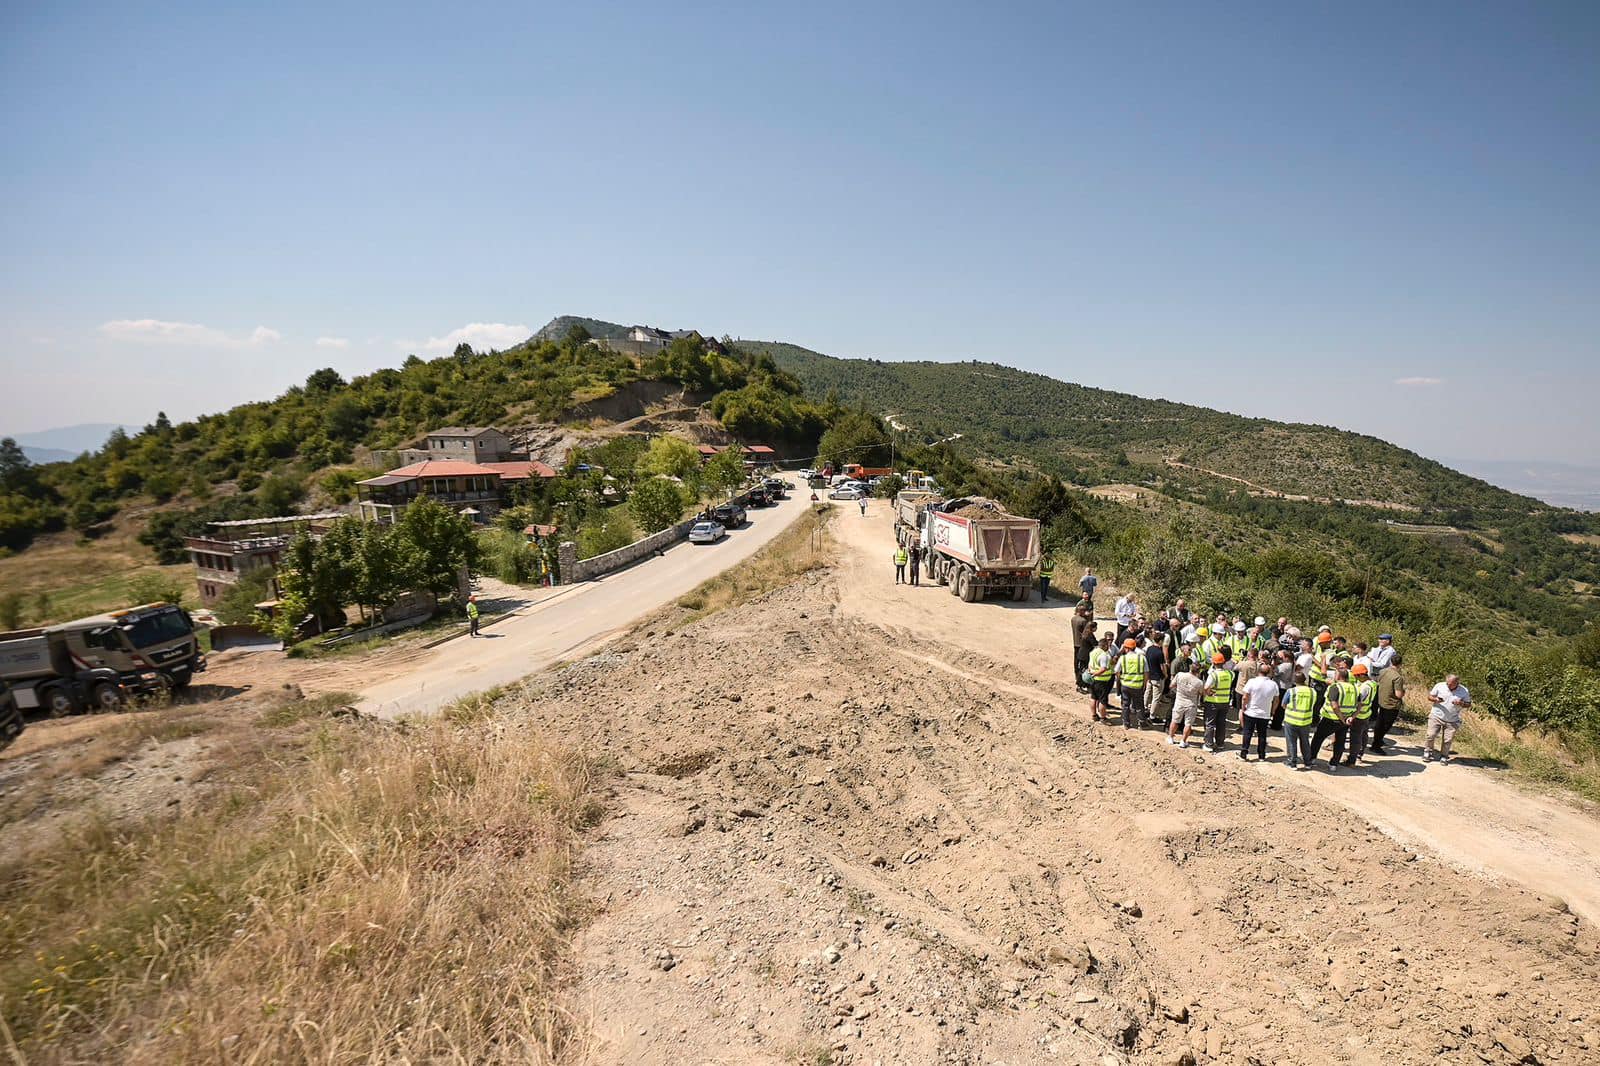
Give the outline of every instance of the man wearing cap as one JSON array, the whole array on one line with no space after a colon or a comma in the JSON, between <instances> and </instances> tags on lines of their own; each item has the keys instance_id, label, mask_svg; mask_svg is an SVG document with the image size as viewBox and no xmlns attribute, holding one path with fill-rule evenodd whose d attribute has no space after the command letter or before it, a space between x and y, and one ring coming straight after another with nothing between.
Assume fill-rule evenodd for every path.
<instances>
[{"instance_id":1,"label":"man wearing cap","mask_svg":"<svg viewBox=\"0 0 1600 1066\"><path fill-rule=\"evenodd\" d=\"M1146 655L1138 648L1139 641L1129 636L1122 643L1122 652L1117 661L1116 668L1122 724L1125 730L1140 728L1145 706L1144 695L1148 673Z\"/></svg>"},{"instance_id":2,"label":"man wearing cap","mask_svg":"<svg viewBox=\"0 0 1600 1066\"><path fill-rule=\"evenodd\" d=\"M469 622L469 637L475 637L479 636L479 624L480 612L477 602L477 594L470 594L466 607L466 611Z\"/></svg>"},{"instance_id":3,"label":"man wearing cap","mask_svg":"<svg viewBox=\"0 0 1600 1066\"><path fill-rule=\"evenodd\" d=\"M1381 678L1383 671L1389 666L1398 652L1393 646L1391 633L1380 634L1378 647L1371 650L1369 654L1369 668L1375 678Z\"/></svg>"},{"instance_id":4,"label":"man wearing cap","mask_svg":"<svg viewBox=\"0 0 1600 1066\"><path fill-rule=\"evenodd\" d=\"M1225 729L1233 698L1236 678L1229 664L1227 649L1215 651L1211 658L1211 667L1204 684L1203 699L1205 718L1204 750L1208 752L1221 752L1225 739Z\"/></svg>"},{"instance_id":5,"label":"man wearing cap","mask_svg":"<svg viewBox=\"0 0 1600 1066\"><path fill-rule=\"evenodd\" d=\"M1377 695L1378 705L1371 747L1372 754L1387 755L1385 744L1386 737L1393 726L1403 705L1405 688L1401 671L1402 657L1396 652L1388 657L1388 664L1377 677Z\"/></svg>"},{"instance_id":6,"label":"man wearing cap","mask_svg":"<svg viewBox=\"0 0 1600 1066\"><path fill-rule=\"evenodd\" d=\"M1108 632L1100 636L1098 644L1089 655L1088 668L1091 675L1090 687L1092 716L1094 721L1108 721L1107 713L1109 697L1113 678L1112 634Z\"/></svg>"},{"instance_id":7,"label":"man wearing cap","mask_svg":"<svg viewBox=\"0 0 1600 1066\"><path fill-rule=\"evenodd\" d=\"M1371 678L1368 664L1359 662L1351 668L1351 677L1356 686L1355 710L1349 726L1349 745L1345 765L1353 766L1364 759L1372 716L1375 708L1377 695L1377 683Z\"/></svg>"},{"instance_id":8,"label":"man wearing cap","mask_svg":"<svg viewBox=\"0 0 1600 1066\"><path fill-rule=\"evenodd\" d=\"M1322 707L1331 678L1333 659L1332 651L1333 637L1324 627L1316 636L1313 658L1307 669L1308 679L1318 694L1318 711Z\"/></svg>"}]
</instances>

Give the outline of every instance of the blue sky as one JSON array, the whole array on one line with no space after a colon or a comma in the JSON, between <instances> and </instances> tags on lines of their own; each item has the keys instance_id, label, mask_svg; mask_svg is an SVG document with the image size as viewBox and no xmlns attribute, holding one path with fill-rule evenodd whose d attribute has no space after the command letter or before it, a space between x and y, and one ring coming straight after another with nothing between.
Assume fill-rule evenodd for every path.
<instances>
[{"instance_id":1,"label":"blue sky","mask_svg":"<svg viewBox=\"0 0 1600 1066\"><path fill-rule=\"evenodd\" d=\"M1093 385L1371 432L1433 455L1590 460L1600 440L1600 5L1574 4L558 4L213 4L7 5L0 15L0 345L9 387L0 392L0 430L196 414L271 395L323 364L356 373L469 341L504 345L561 312L789 341L834 354L900 359L990 359Z\"/></svg>"}]
</instances>

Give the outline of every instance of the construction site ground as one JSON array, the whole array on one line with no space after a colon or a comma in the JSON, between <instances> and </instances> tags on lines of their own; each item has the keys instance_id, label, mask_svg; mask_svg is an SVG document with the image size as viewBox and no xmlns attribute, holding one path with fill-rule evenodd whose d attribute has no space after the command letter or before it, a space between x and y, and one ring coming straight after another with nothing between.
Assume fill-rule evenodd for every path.
<instances>
[{"instance_id":1,"label":"construction site ground","mask_svg":"<svg viewBox=\"0 0 1600 1066\"><path fill-rule=\"evenodd\" d=\"M592 658L540 678L515 700L515 724L607 753L621 770L608 817L586 853L582 883L597 911L578 941L576 1009L592 1023L596 1058L627 1063L709 1062L1593 1062L1600 1053L1600 958L1593 919L1597 830L1589 814L1515 790L1474 766L1396 768L1325 779L1169 747L1154 734L1093 725L1071 682L1065 608L1005 603L963 604L939 586L894 586L888 510L876 502L866 518L846 506L831 525L838 565L750 603L673 632L643 629Z\"/></svg>"},{"instance_id":2,"label":"construction site ground","mask_svg":"<svg viewBox=\"0 0 1600 1066\"><path fill-rule=\"evenodd\" d=\"M500 699L494 726L598 754L613 771L604 814L581 853L575 891L590 903L570 961L569 1002L586 1060L611 1063L1496 1063L1589 1063L1600 1059L1600 824L1588 809L1519 789L1484 766L1422 766L1412 732L1375 769L1329 777L1169 747L1157 734L1092 724L1073 682L1067 603L962 602L941 586L895 586L889 510L876 500L863 517L852 502L836 509L820 557L831 561L791 584L696 621L670 605L584 659L538 673ZM92 779L95 802L115 811L123 777L154 805L185 802L189 737L145 724L115 772ZM31 730L6 757L0 784L27 788L22 766L54 757L94 760L90 729L66 721L52 747ZM327 660L298 675L310 688L360 690L358 664ZM386 684L427 660L419 651L382 660Z\"/></svg>"}]
</instances>

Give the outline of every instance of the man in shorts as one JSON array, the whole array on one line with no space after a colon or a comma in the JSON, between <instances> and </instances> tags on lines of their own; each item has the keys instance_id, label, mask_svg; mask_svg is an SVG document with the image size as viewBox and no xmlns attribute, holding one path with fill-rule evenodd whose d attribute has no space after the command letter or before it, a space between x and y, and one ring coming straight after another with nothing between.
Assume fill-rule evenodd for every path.
<instances>
[{"instance_id":1,"label":"man in shorts","mask_svg":"<svg viewBox=\"0 0 1600 1066\"><path fill-rule=\"evenodd\" d=\"M1205 681L1194 672L1192 661L1186 656L1173 663L1172 693L1174 698L1169 727L1168 743L1187 748L1199 711ZM1180 723L1183 727L1182 738L1177 737Z\"/></svg>"},{"instance_id":2,"label":"man in shorts","mask_svg":"<svg viewBox=\"0 0 1600 1066\"><path fill-rule=\"evenodd\" d=\"M1096 721L1108 721L1108 704L1114 675L1113 658L1111 651L1113 635L1109 632L1101 635L1098 644L1090 654L1088 668L1091 674L1090 688L1092 717Z\"/></svg>"}]
</instances>

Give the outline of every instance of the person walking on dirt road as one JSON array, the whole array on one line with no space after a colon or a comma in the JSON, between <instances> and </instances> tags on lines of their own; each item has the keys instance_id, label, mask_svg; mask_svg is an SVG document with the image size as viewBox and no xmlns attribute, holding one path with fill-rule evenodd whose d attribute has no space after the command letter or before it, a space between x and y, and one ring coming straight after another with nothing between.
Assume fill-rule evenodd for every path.
<instances>
[{"instance_id":1,"label":"person walking on dirt road","mask_svg":"<svg viewBox=\"0 0 1600 1066\"><path fill-rule=\"evenodd\" d=\"M866 497L864 496L857 499L861 515L864 517L866 515L868 503Z\"/></svg>"},{"instance_id":2,"label":"person walking on dirt road","mask_svg":"<svg viewBox=\"0 0 1600 1066\"><path fill-rule=\"evenodd\" d=\"M1442 682L1434 686L1428 697L1432 707L1429 718L1423 753L1423 762L1432 762L1436 738L1439 743L1439 762L1446 765L1450 762L1453 739L1461 723L1462 711L1473 703L1467 686L1462 685L1458 676L1451 674Z\"/></svg>"},{"instance_id":3,"label":"person walking on dirt road","mask_svg":"<svg viewBox=\"0 0 1600 1066\"><path fill-rule=\"evenodd\" d=\"M1088 667L1091 677L1091 709L1094 721L1108 722L1108 706L1113 677L1113 657L1111 653L1112 636L1109 632L1100 636L1097 647L1090 654Z\"/></svg>"},{"instance_id":4,"label":"person walking on dirt road","mask_svg":"<svg viewBox=\"0 0 1600 1066\"><path fill-rule=\"evenodd\" d=\"M1403 705L1405 690L1403 677L1401 672L1402 656L1397 652L1387 657L1387 664L1377 676L1378 705L1371 749L1372 753L1379 755L1389 754L1385 744L1389 732L1393 727Z\"/></svg>"},{"instance_id":5,"label":"person walking on dirt road","mask_svg":"<svg viewBox=\"0 0 1600 1066\"><path fill-rule=\"evenodd\" d=\"M1089 604L1085 601L1079 604L1075 610L1071 629L1074 648L1074 676L1080 692L1089 692L1089 686L1083 679L1083 674L1088 667L1090 654L1095 644L1095 631L1096 627Z\"/></svg>"},{"instance_id":6,"label":"person walking on dirt road","mask_svg":"<svg viewBox=\"0 0 1600 1066\"><path fill-rule=\"evenodd\" d=\"M475 637L479 636L479 621L480 611L476 601L476 594L471 594L465 607L469 623L469 637Z\"/></svg>"},{"instance_id":7,"label":"person walking on dirt road","mask_svg":"<svg viewBox=\"0 0 1600 1066\"><path fill-rule=\"evenodd\" d=\"M1172 685L1174 698L1168 733L1168 742L1187 749L1199 711L1205 683L1195 670L1188 658L1184 657L1175 664ZM1176 736L1181 722L1183 729L1181 740Z\"/></svg>"},{"instance_id":8,"label":"person walking on dirt road","mask_svg":"<svg viewBox=\"0 0 1600 1066\"><path fill-rule=\"evenodd\" d=\"M894 552L895 584L904 584L906 577L906 569L909 558L908 554L903 546L898 546Z\"/></svg>"},{"instance_id":9,"label":"person walking on dirt road","mask_svg":"<svg viewBox=\"0 0 1600 1066\"><path fill-rule=\"evenodd\" d=\"M1092 608L1094 593L1098 583L1098 578L1093 574L1092 569L1086 567L1079 583L1082 600Z\"/></svg>"}]
</instances>

